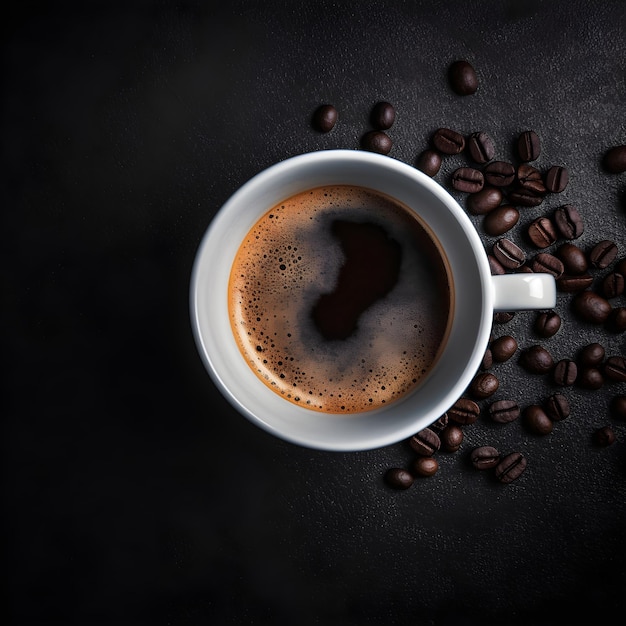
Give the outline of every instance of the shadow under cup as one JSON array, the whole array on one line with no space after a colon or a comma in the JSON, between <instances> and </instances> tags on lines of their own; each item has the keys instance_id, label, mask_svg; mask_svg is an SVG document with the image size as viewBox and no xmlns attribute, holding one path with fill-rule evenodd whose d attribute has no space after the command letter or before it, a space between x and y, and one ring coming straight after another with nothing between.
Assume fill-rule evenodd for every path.
<instances>
[{"instance_id":1,"label":"shadow under cup","mask_svg":"<svg viewBox=\"0 0 626 626\"><path fill-rule=\"evenodd\" d=\"M493 296L488 265L482 242L467 215L443 188L423 173L400 161L374 153L346 150L330 150L296 156L273 166L251 179L230 198L214 218L199 247L191 280L191 314L196 342L208 372L225 397L245 416L257 425L285 440L312 448L347 451L377 448L408 438L440 417L462 394L477 371L489 338L493 309ZM267 387L250 368L239 350L231 329L228 306L228 287L231 268L242 241L261 216L281 201L308 189L329 185L351 185L370 188L388 195L415 211L433 232L446 254L451 274L453 318L446 344L434 367L412 392L383 407L365 412L347 414L323 413L295 405Z\"/></svg>"}]
</instances>

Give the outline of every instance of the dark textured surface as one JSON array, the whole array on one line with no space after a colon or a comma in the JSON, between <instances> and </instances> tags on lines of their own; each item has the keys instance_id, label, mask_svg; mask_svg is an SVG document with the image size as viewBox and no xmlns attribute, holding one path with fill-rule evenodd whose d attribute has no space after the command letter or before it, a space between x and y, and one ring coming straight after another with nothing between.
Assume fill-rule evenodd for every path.
<instances>
[{"instance_id":1,"label":"dark textured surface","mask_svg":"<svg viewBox=\"0 0 626 626\"><path fill-rule=\"evenodd\" d=\"M623 623L626 606L626 424L608 416L609 398L626 390L622 382L595 392L566 388L573 414L545 438L530 435L519 421L498 426L484 418L465 428L466 438L458 454L439 454L440 471L404 492L391 491L381 479L388 466L408 464L413 455L404 443L374 451L344 454L306 450L270 437L235 413L211 384L194 347L188 317L188 280L196 248L212 216L235 189L267 165L299 153L326 148L357 148L374 103L384 98L397 107L391 156L413 164L436 127L491 133L500 159L512 158L517 134L532 127L542 138L541 170L555 164L567 166L571 181L561 196L550 196L541 207L522 210L522 221L510 236L528 251L523 225L567 201L580 208L587 228L578 243L587 249L601 239L614 239L625 257L625 176L602 172L600 159L608 147L625 142L625 2L282 2L270 0L262 3L232 1L226 8L198 2L57 3L46 9L20 2L2 21L2 350L6 364L2 400L3 610L10 624L279 624L546 625ZM570 296L559 295L560 332L544 342L556 359L571 357L585 342L602 341L609 354L624 354L624 337L577 321L569 309ZM529 467L519 480L505 487L470 466L469 453L478 444L526 454ZM531 405L555 390L546 377L526 375L515 359L492 368L501 380L497 396ZM474 96L457 97L446 83L447 66L460 57L475 65L481 86ZM514 334L522 348L539 342L532 330L533 313L522 313L495 334ZM326 101L338 107L339 123L327 136L309 126L314 109ZM617 433L617 442L604 450L591 445L591 432L609 422ZM464 157L448 157L437 179L445 185Z\"/></svg>"}]
</instances>

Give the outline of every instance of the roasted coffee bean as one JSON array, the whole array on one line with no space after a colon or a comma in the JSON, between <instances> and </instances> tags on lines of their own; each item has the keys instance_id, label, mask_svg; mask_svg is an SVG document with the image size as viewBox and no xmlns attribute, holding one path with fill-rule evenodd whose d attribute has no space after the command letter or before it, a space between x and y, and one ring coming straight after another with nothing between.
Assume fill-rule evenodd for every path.
<instances>
[{"instance_id":1,"label":"roasted coffee bean","mask_svg":"<svg viewBox=\"0 0 626 626\"><path fill-rule=\"evenodd\" d=\"M597 243L591 250L589 254L589 258L592 266L598 269L606 269L614 261L617 256L617 247L615 243L609 240L604 240Z\"/></svg>"},{"instance_id":2,"label":"roasted coffee bean","mask_svg":"<svg viewBox=\"0 0 626 626\"><path fill-rule=\"evenodd\" d=\"M498 260L494 255L488 254L487 256L491 274L494 275L502 275L506 273L506 270L502 264Z\"/></svg>"},{"instance_id":3,"label":"roasted coffee bean","mask_svg":"<svg viewBox=\"0 0 626 626\"><path fill-rule=\"evenodd\" d=\"M547 217L540 217L531 222L528 228L528 236L531 242L538 248L543 249L548 247L557 241L557 232L551 220Z\"/></svg>"},{"instance_id":4,"label":"roasted coffee bean","mask_svg":"<svg viewBox=\"0 0 626 626\"><path fill-rule=\"evenodd\" d=\"M527 467L527 459L519 452L514 452L503 457L495 469L496 478L503 484L509 484L520 477Z\"/></svg>"},{"instance_id":5,"label":"roasted coffee bean","mask_svg":"<svg viewBox=\"0 0 626 626\"><path fill-rule=\"evenodd\" d=\"M625 281L624 276L618 272L612 272L603 278L601 291L607 299L618 297L624 293Z\"/></svg>"},{"instance_id":6,"label":"roasted coffee bean","mask_svg":"<svg viewBox=\"0 0 626 626\"><path fill-rule=\"evenodd\" d=\"M577 356L577 361L581 366L594 367L601 365L605 357L605 348L600 344L596 342L585 345L580 351Z\"/></svg>"},{"instance_id":7,"label":"roasted coffee bean","mask_svg":"<svg viewBox=\"0 0 626 626\"><path fill-rule=\"evenodd\" d=\"M495 155L495 147L492 139L486 132L476 132L471 134L467 140L467 147L471 157L476 163L484 164L492 160Z\"/></svg>"},{"instance_id":8,"label":"roasted coffee bean","mask_svg":"<svg viewBox=\"0 0 626 626\"><path fill-rule=\"evenodd\" d=\"M518 344L514 337L506 334L495 339L491 343L491 349L494 360L498 362L504 362L511 358L514 355L518 348Z\"/></svg>"},{"instance_id":9,"label":"roasted coffee bean","mask_svg":"<svg viewBox=\"0 0 626 626\"><path fill-rule=\"evenodd\" d=\"M460 426L453 424L449 424L442 432L440 436L442 448L447 452L456 452L460 447L464 438L464 434L462 429Z\"/></svg>"},{"instance_id":10,"label":"roasted coffee bean","mask_svg":"<svg viewBox=\"0 0 626 626\"><path fill-rule=\"evenodd\" d=\"M595 445L602 447L606 447L611 445L615 442L616 438L615 433L611 426L606 425L596 430L593 434L593 441Z\"/></svg>"},{"instance_id":11,"label":"roasted coffee bean","mask_svg":"<svg viewBox=\"0 0 626 626\"><path fill-rule=\"evenodd\" d=\"M527 264L529 263L525 263L516 270L516 273L534 273L533 269Z\"/></svg>"},{"instance_id":12,"label":"roasted coffee bean","mask_svg":"<svg viewBox=\"0 0 626 626\"><path fill-rule=\"evenodd\" d=\"M439 450L440 446L440 439L437 433L433 430L427 427L417 433L410 438L409 443L412 449L418 454L424 456L431 456Z\"/></svg>"},{"instance_id":13,"label":"roasted coffee bean","mask_svg":"<svg viewBox=\"0 0 626 626\"><path fill-rule=\"evenodd\" d=\"M496 187L483 187L482 189L470 195L467 200L467 207L469 212L474 215L484 215L489 213L499 206L503 198L502 191Z\"/></svg>"},{"instance_id":14,"label":"roasted coffee bean","mask_svg":"<svg viewBox=\"0 0 626 626\"><path fill-rule=\"evenodd\" d=\"M512 204L518 206L531 207L535 207L539 205L543 202L543 196L522 187L512 190L508 194L508 201Z\"/></svg>"},{"instance_id":15,"label":"roasted coffee bean","mask_svg":"<svg viewBox=\"0 0 626 626\"><path fill-rule=\"evenodd\" d=\"M542 272L552 274L556 280L563 274L564 268L562 261L552 254L546 253L538 253L533 259L530 264L533 271L538 273Z\"/></svg>"},{"instance_id":16,"label":"roasted coffee bean","mask_svg":"<svg viewBox=\"0 0 626 626\"><path fill-rule=\"evenodd\" d=\"M626 145L619 145L611 148L606 152L603 158L603 165L608 172L618 174L626 171Z\"/></svg>"},{"instance_id":17,"label":"roasted coffee bean","mask_svg":"<svg viewBox=\"0 0 626 626\"><path fill-rule=\"evenodd\" d=\"M553 428L553 423L552 421L541 406L537 404L532 404L525 408L523 418L525 426L533 433L539 435L546 435L552 432Z\"/></svg>"},{"instance_id":18,"label":"roasted coffee bean","mask_svg":"<svg viewBox=\"0 0 626 626\"><path fill-rule=\"evenodd\" d=\"M520 365L529 372L535 374L545 374L551 371L554 365L553 357L546 349L538 345L534 345L524 350L520 357Z\"/></svg>"},{"instance_id":19,"label":"roasted coffee bean","mask_svg":"<svg viewBox=\"0 0 626 626\"><path fill-rule=\"evenodd\" d=\"M520 217L520 213L515 207L508 205L503 205L496 208L487 214L483 221L483 228L488 235L495 236L500 236L511 230L518 222Z\"/></svg>"},{"instance_id":20,"label":"roasted coffee bean","mask_svg":"<svg viewBox=\"0 0 626 626\"><path fill-rule=\"evenodd\" d=\"M392 126L395 120L395 108L388 102L382 101L374 105L371 113L370 120L374 128L378 130L387 130Z\"/></svg>"},{"instance_id":21,"label":"roasted coffee bean","mask_svg":"<svg viewBox=\"0 0 626 626\"><path fill-rule=\"evenodd\" d=\"M553 220L558 230L563 238L571 240L580 237L584 231L584 225L579 212L573 205L564 205L555 209Z\"/></svg>"},{"instance_id":22,"label":"roasted coffee bean","mask_svg":"<svg viewBox=\"0 0 626 626\"><path fill-rule=\"evenodd\" d=\"M445 413L437 419L430 427L434 431L439 434L445 429L449 422L449 416Z\"/></svg>"},{"instance_id":23,"label":"roasted coffee bean","mask_svg":"<svg viewBox=\"0 0 626 626\"><path fill-rule=\"evenodd\" d=\"M493 254L503 267L510 269L515 269L520 267L526 260L526 256L523 250L509 239L504 238L497 241L493 246Z\"/></svg>"},{"instance_id":24,"label":"roasted coffee bean","mask_svg":"<svg viewBox=\"0 0 626 626\"><path fill-rule=\"evenodd\" d=\"M612 381L622 382L626 382L626 359L621 356L609 356L606 360L603 367L604 375Z\"/></svg>"},{"instance_id":25,"label":"roasted coffee bean","mask_svg":"<svg viewBox=\"0 0 626 626\"><path fill-rule=\"evenodd\" d=\"M421 171L430 177L434 177L439 171L442 163L442 159L440 153L434 150L427 149L420 154L417 161L416 167Z\"/></svg>"},{"instance_id":26,"label":"roasted coffee bean","mask_svg":"<svg viewBox=\"0 0 626 626\"><path fill-rule=\"evenodd\" d=\"M475 193L480 191L484 185L484 178L482 172L474 168L466 167L461 167L454 172L451 180L452 186L455 190L470 193Z\"/></svg>"},{"instance_id":27,"label":"roasted coffee bean","mask_svg":"<svg viewBox=\"0 0 626 626\"><path fill-rule=\"evenodd\" d=\"M433 457L417 457L413 462L413 470L416 476L429 477L434 475L438 471L439 467L438 461Z\"/></svg>"},{"instance_id":28,"label":"roasted coffee bean","mask_svg":"<svg viewBox=\"0 0 626 626\"><path fill-rule=\"evenodd\" d=\"M544 410L548 417L554 421L560 421L570 416L570 407L568 399L563 395L559 393L555 393L548 397L544 403Z\"/></svg>"},{"instance_id":29,"label":"roasted coffee bean","mask_svg":"<svg viewBox=\"0 0 626 626\"><path fill-rule=\"evenodd\" d=\"M480 369L484 371L490 369L493 364L493 355L491 349L487 348L484 353L483 358L481 362Z\"/></svg>"},{"instance_id":30,"label":"roasted coffee bean","mask_svg":"<svg viewBox=\"0 0 626 626\"><path fill-rule=\"evenodd\" d=\"M503 161L492 161L486 165L483 171L486 182L491 185L499 187L508 186L514 182L516 174L515 168L511 163Z\"/></svg>"},{"instance_id":31,"label":"roasted coffee bean","mask_svg":"<svg viewBox=\"0 0 626 626\"><path fill-rule=\"evenodd\" d=\"M476 375L473 379L470 385L470 392L472 396L478 399L484 399L493 395L497 390L499 386L499 382L495 374L483 372Z\"/></svg>"},{"instance_id":32,"label":"roasted coffee bean","mask_svg":"<svg viewBox=\"0 0 626 626\"><path fill-rule=\"evenodd\" d=\"M478 420L480 413L480 408L477 403L467 398L463 397L458 399L448 411L449 418L456 423L466 425L472 424Z\"/></svg>"},{"instance_id":33,"label":"roasted coffee bean","mask_svg":"<svg viewBox=\"0 0 626 626\"><path fill-rule=\"evenodd\" d=\"M326 104L318 107L313 114L312 123L315 128L320 132L326 133L333 129L338 119L338 110L332 105Z\"/></svg>"},{"instance_id":34,"label":"roasted coffee bean","mask_svg":"<svg viewBox=\"0 0 626 626\"><path fill-rule=\"evenodd\" d=\"M472 95L478 90L478 80L475 69L467 60L458 60L450 65L448 75L450 85L456 94L463 96Z\"/></svg>"},{"instance_id":35,"label":"roasted coffee bean","mask_svg":"<svg viewBox=\"0 0 626 626\"><path fill-rule=\"evenodd\" d=\"M557 289L562 292L571 293L580 292L590 287L593 283L593 277L588 274L578 275L568 275L562 274L556 281Z\"/></svg>"},{"instance_id":36,"label":"roasted coffee bean","mask_svg":"<svg viewBox=\"0 0 626 626\"><path fill-rule=\"evenodd\" d=\"M472 465L479 470L489 469L497 466L500 461L500 454L496 448L492 446L481 446L472 450L470 457Z\"/></svg>"},{"instance_id":37,"label":"roasted coffee bean","mask_svg":"<svg viewBox=\"0 0 626 626\"><path fill-rule=\"evenodd\" d=\"M626 277L626 258L624 258L619 261L615 264L614 271L615 271L621 274Z\"/></svg>"},{"instance_id":38,"label":"roasted coffee bean","mask_svg":"<svg viewBox=\"0 0 626 626\"><path fill-rule=\"evenodd\" d=\"M388 485L396 489L408 489L414 483L414 479L411 473L402 468L389 468L385 474L385 480Z\"/></svg>"},{"instance_id":39,"label":"roasted coffee bean","mask_svg":"<svg viewBox=\"0 0 626 626\"><path fill-rule=\"evenodd\" d=\"M611 400L609 405L611 416L617 419L622 420L626 420L626 395L621 394L619 395L615 395Z\"/></svg>"},{"instance_id":40,"label":"roasted coffee bean","mask_svg":"<svg viewBox=\"0 0 626 626\"><path fill-rule=\"evenodd\" d=\"M546 172L545 179L545 186L548 191L554 193L560 193L565 189L569 181L568 171L564 167L558 166L553 166Z\"/></svg>"},{"instance_id":41,"label":"roasted coffee bean","mask_svg":"<svg viewBox=\"0 0 626 626\"><path fill-rule=\"evenodd\" d=\"M388 135L382 131L373 130L366 133L361 140L361 145L364 150L381 154L386 155L391 151L392 145L392 141Z\"/></svg>"},{"instance_id":42,"label":"roasted coffee bean","mask_svg":"<svg viewBox=\"0 0 626 626\"><path fill-rule=\"evenodd\" d=\"M565 274L577 275L584 274L588 268L587 258L583 250L574 244L570 243L564 243L557 249L555 255L563 262Z\"/></svg>"},{"instance_id":43,"label":"roasted coffee bean","mask_svg":"<svg viewBox=\"0 0 626 626\"><path fill-rule=\"evenodd\" d=\"M534 330L540 337L547 338L554 336L559 331L561 324L561 318L558 313L552 310L538 313L534 323Z\"/></svg>"},{"instance_id":44,"label":"roasted coffee bean","mask_svg":"<svg viewBox=\"0 0 626 626\"><path fill-rule=\"evenodd\" d=\"M579 368L576 380L577 385L585 389L594 390L600 389L604 384L604 377L599 369L594 367L585 367L583 368Z\"/></svg>"},{"instance_id":45,"label":"roasted coffee bean","mask_svg":"<svg viewBox=\"0 0 626 626\"><path fill-rule=\"evenodd\" d=\"M576 363L569 359L562 359L556 363L552 373L555 384L562 386L572 386L576 380L578 373Z\"/></svg>"},{"instance_id":46,"label":"roasted coffee bean","mask_svg":"<svg viewBox=\"0 0 626 626\"><path fill-rule=\"evenodd\" d=\"M609 331L616 333L621 333L626 331L626 307L621 307L613 308L607 320L607 327Z\"/></svg>"},{"instance_id":47,"label":"roasted coffee bean","mask_svg":"<svg viewBox=\"0 0 626 626\"><path fill-rule=\"evenodd\" d=\"M572 301L572 306L575 312L584 321L594 324L601 324L606 321L611 311L611 305L607 300L598 294L588 289L577 294Z\"/></svg>"},{"instance_id":48,"label":"roasted coffee bean","mask_svg":"<svg viewBox=\"0 0 626 626\"><path fill-rule=\"evenodd\" d=\"M461 134L453 130L445 128L439 128L434 134L432 138L432 142L435 148L440 152L447 155L452 155L459 154L465 148L465 139Z\"/></svg>"},{"instance_id":49,"label":"roasted coffee bean","mask_svg":"<svg viewBox=\"0 0 626 626\"><path fill-rule=\"evenodd\" d=\"M541 172L536 168L525 163L519 165L517 171L517 178L521 187L538 195L542 196L546 194L547 190L545 186Z\"/></svg>"},{"instance_id":50,"label":"roasted coffee bean","mask_svg":"<svg viewBox=\"0 0 626 626\"><path fill-rule=\"evenodd\" d=\"M493 314L493 322L496 324L504 324L510 322L515 316L515 312L507 311L500 311Z\"/></svg>"},{"instance_id":51,"label":"roasted coffee bean","mask_svg":"<svg viewBox=\"0 0 626 626\"><path fill-rule=\"evenodd\" d=\"M519 135L517 143L517 151L521 161L527 162L536 160L540 154L540 139L536 132L528 129Z\"/></svg>"},{"instance_id":52,"label":"roasted coffee bean","mask_svg":"<svg viewBox=\"0 0 626 626\"><path fill-rule=\"evenodd\" d=\"M488 413L489 417L495 422L500 423L509 423L518 419L520 412L520 407L515 401L509 400L500 400L493 403L489 406Z\"/></svg>"}]
</instances>

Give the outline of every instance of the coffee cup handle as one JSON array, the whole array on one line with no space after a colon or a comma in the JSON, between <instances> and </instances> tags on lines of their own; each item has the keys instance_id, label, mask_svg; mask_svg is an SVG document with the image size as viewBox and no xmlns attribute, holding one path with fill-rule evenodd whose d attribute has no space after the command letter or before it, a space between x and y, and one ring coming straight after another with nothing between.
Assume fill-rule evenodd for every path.
<instances>
[{"instance_id":1,"label":"coffee cup handle","mask_svg":"<svg viewBox=\"0 0 626 626\"><path fill-rule=\"evenodd\" d=\"M543 273L522 273L518 274L491 275L494 297L494 311L509 311L543 309L552 309L556 304L556 283L554 278L551 274Z\"/></svg>"}]
</instances>

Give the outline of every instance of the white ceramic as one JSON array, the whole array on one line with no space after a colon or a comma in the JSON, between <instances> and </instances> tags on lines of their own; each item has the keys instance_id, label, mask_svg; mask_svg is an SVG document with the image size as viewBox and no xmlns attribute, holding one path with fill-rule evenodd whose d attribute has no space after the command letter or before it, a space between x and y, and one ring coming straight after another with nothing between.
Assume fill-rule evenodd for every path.
<instances>
[{"instance_id":1,"label":"white ceramic","mask_svg":"<svg viewBox=\"0 0 626 626\"><path fill-rule=\"evenodd\" d=\"M236 408L255 424L288 441L312 448L342 451L373 449L406 439L438 419L461 396L476 373L488 344L494 310L549 309L556 305L556 289L553 277L547 274L517 274L491 276L484 246L468 216L451 195L432 179L409 165L387 156L357 150L329 150L300 155L281 162L258 174L240 188L224 205L212 221L198 249L191 279L190 292L192 325L199 352L215 384ZM229 319L227 290L230 270L241 241L260 217L279 202L306 189L333 184L361 185L388 194L416 211L435 233L447 255L453 277L455 300L453 323L445 349L429 374L413 392L383 408L349 415L325 414L290 403L260 381L242 357L232 333Z\"/></svg>"}]
</instances>

